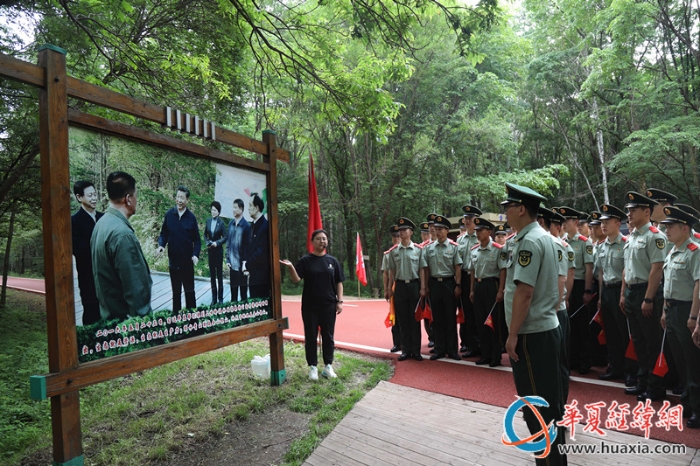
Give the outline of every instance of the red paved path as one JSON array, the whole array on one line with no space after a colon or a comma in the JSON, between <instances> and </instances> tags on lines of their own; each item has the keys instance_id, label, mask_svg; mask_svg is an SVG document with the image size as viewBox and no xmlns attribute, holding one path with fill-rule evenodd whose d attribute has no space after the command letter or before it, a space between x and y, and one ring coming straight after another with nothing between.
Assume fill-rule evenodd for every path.
<instances>
[{"instance_id":1,"label":"red paved path","mask_svg":"<svg viewBox=\"0 0 700 466\"><path fill-rule=\"evenodd\" d=\"M391 340L390 330L383 325L389 305L383 300L368 300L354 301L346 296L344 311L337 319L335 337L337 347L394 359L395 373L390 382L420 389L503 407L509 406L515 398L516 393L507 358L503 359L504 367L494 368L476 367L473 359L458 362L449 360L428 361L427 336L423 333L422 352L426 360L419 362L411 360L400 362L396 361L397 354L390 354ZM576 376L571 379L569 402L576 399L584 417L586 413L583 405L604 400L608 408L614 399L619 403L629 403L632 410L636 405L636 399L623 393L624 386L620 383L601 382L597 380L597 373L593 372L585 377ZM690 447L700 448L700 431L688 429L684 425L682 433L675 427L668 431L660 427L651 427L651 437L671 443L683 443ZM283 313L289 320L290 328L285 333L286 338L303 341L303 327L299 299L285 298L283 302ZM23 279L10 279L8 285L35 292L43 292L43 280ZM643 435L639 429L629 429L627 433ZM669 397L673 406L678 402L678 397ZM661 406L661 402L651 404L657 411ZM584 429L582 423L576 429ZM607 417L604 409L603 420Z\"/></svg>"}]
</instances>

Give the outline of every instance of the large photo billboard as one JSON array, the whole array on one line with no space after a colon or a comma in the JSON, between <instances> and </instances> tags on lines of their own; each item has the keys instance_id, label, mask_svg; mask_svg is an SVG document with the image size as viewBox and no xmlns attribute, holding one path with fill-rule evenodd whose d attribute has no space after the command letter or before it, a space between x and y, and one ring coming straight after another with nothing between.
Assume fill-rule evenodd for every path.
<instances>
[{"instance_id":1,"label":"large photo billboard","mask_svg":"<svg viewBox=\"0 0 700 466\"><path fill-rule=\"evenodd\" d=\"M270 299L270 259L266 177L264 173L185 156L173 151L72 127L69 134L70 178L73 189L72 225L77 336L80 363L86 362L272 318Z\"/></svg>"}]
</instances>

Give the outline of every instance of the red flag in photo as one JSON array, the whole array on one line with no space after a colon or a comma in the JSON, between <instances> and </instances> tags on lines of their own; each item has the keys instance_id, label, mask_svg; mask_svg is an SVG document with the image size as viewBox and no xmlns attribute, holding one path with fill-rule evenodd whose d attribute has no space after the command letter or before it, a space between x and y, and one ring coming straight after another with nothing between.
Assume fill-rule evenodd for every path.
<instances>
[{"instance_id":1,"label":"red flag in photo","mask_svg":"<svg viewBox=\"0 0 700 466\"><path fill-rule=\"evenodd\" d=\"M312 232L323 228L321 216L315 177L313 159L310 152L309 157L308 188L308 218L307 241L307 246L309 253L313 252L313 248L311 238Z\"/></svg>"},{"instance_id":2,"label":"red flag in photo","mask_svg":"<svg viewBox=\"0 0 700 466\"><path fill-rule=\"evenodd\" d=\"M663 351L661 351L657 359L652 373L658 376L663 378L669 370Z\"/></svg>"},{"instance_id":3,"label":"red flag in photo","mask_svg":"<svg viewBox=\"0 0 700 466\"><path fill-rule=\"evenodd\" d=\"M367 286L367 279L365 266L364 262L363 253L359 233L357 233L356 246L356 275L359 281L363 286Z\"/></svg>"},{"instance_id":4,"label":"red flag in photo","mask_svg":"<svg viewBox=\"0 0 700 466\"><path fill-rule=\"evenodd\" d=\"M603 329L602 328L597 337L598 343L601 345L605 345L606 343L606 339L605 330Z\"/></svg>"},{"instance_id":5,"label":"red flag in photo","mask_svg":"<svg viewBox=\"0 0 700 466\"><path fill-rule=\"evenodd\" d=\"M457 307L456 322L458 324L463 324L465 321L465 317L463 309L461 305L461 304Z\"/></svg>"},{"instance_id":6,"label":"red flag in photo","mask_svg":"<svg viewBox=\"0 0 700 466\"><path fill-rule=\"evenodd\" d=\"M625 358L635 361L637 361L638 360L635 348L632 339L630 338L625 354Z\"/></svg>"}]
</instances>

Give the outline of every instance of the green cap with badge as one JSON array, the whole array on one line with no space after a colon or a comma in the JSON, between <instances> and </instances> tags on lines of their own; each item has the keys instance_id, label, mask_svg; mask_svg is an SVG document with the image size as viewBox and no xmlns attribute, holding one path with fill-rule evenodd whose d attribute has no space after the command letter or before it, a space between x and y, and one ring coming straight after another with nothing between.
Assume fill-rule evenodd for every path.
<instances>
[{"instance_id":1,"label":"green cap with badge","mask_svg":"<svg viewBox=\"0 0 700 466\"><path fill-rule=\"evenodd\" d=\"M601 214L600 220L605 220L615 218L622 221L627 218L626 213L622 210L612 205L608 204L604 204L600 206Z\"/></svg>"},{"instance_id":2,"label":"green cap with badge","mask_svg":"<svg viewBox=\"0 0 700 466\"><path fill-rule=\"evenodd\" d=\"M409 219L404 217L400 217L397 221L397 226L399 230L404 229L410 228L411 230L415 230L415 224Z\"/></svg>"},{"instance_id":3,"label":"green cap with badge","mask_svg":"<svg viewBox=\"0 0 700 466\"><path fill-rule=\"evenodd\" d=\"M476 217L474 220L475 226L474 228L477 230L484 229L488 229L493 230L495 229L495 225L491 222L485 219Z\"/></svg>"},{"instance_id":4,"label":"green cap with badge","mask_svg":"<svg viewBox=\"0 0 700 466\"><path fill-rule=\"evenodd\" d=\"M442 215L436 215L434 219L434 226L437 227L443 227L449 229L452 227L450 220L446 217Z\"/></svg>"},{"instance_id":5,"label":"green cap with badge","mask_svg":"<svg viewBox=\"0 0 700 466\"><path fill-rule=\"evenodd\" d=\"M632 191L628 191L626 195L627 202L624 207L627 209L639 207L646 208L652 208L659 203L658 202L642 194Z\"/></svg>"},{"instance_id":6,"label":"green cap with badge","mask_svg":"<svg viewBox=\"0 0 700 466\"><path fill-rule=\"evenodd\" d=\"M666 215L666 219L663 220L659 223L665 224L678 223L687 225L691 226L700 220L687 212L683 211L683 210L673 206L668 206L664 208L664 214Z\"/></svg>"},{"instance_id":7,"label":"green cap with badge","mask_svg":"<svg viewBox=\"0 0 700 466\"><path fill-rule=\"evenodd\" d=\"M512 203L518 203L538 206L542 202L547 202L547 198L529 188L507 182L505 183L507 194L507 199L499 204L506 205Z\"/></svg>"}]
</instances>

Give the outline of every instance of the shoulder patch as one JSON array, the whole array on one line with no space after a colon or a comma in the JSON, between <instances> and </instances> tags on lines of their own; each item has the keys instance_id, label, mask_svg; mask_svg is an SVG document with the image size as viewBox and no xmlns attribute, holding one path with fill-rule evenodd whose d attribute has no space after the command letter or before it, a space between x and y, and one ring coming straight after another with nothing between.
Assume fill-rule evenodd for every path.
<instances>
[{"instance_id":1,"label":"shoulder patch","mask_svg":"<svg viewBox=\"0 0 700 466\"><path fill-rule=\"evenodd\" d=\"M583 235L579 235L578 238L580 240L586 242L584 241L588 241L588 237L587 237Z\"/></svg>"},{"instance_id":2,"label":"shoulder patch","mask_svg":"<svg viewBox=\"0 0 700 466\"><path fill-rule=\"evenodd\" d=\"M687 246L688 249L693 252L699 249L699 247L696 243L692 242L690 242Z\"/></svg>"},{"instance_id":3,"label":"shoulder patch","mask_svg":"<svg viewBox=\"0 0 700 466\"><path fill-rule=\"evenodd\" d=\"M567 251L567 256L569 261L573 262L575 259L575 255L573 251L569 251L568 253Z\"/></svg>"},{"instance_id":4,"label":"shoulder patch","mask_svg":"<svg viewBox=\"0 0 700 466\"><path fill-rule=\"evenodd\" d=\"M419 243L413 243L414 245L415 246L420 249L423 249L423 243L417 244Z\"/></svg>"},{"instance_id":5,"label":"shoulder patch","mask_svg":"<svg viewBox=\"0 0 700 466\"><path fill-rule=\"evenodd\" d=\"M518 260L518 264L523 267L527 267L531 262L532 256L532 252L524 250L520 250L522 251L519 251Z\"/></svg>"},{"instance_id":6,"label":"shoulder patch","mask_svg":"<svg viewBox=\"0 0 700 466\"><path fill-rule=\"evenodd\" d=\"M661 231L658 228L652 225L652 226L649 227L649 230L653 233L658 233Z\"/></svg>"},{"instance_id":7,"label":"shoulder patch","mask_svg":"<svg viewBox=\"0 0 700 466\"><path fill-rule=\"evenodd\" d=\"M506 260L508 259L508 252L506 251L501 251L500 255L500 259L505 261Z\"/></svg>"},{"instance_id":8,"label":"shoulder patch","mask_svg":"<svg viewBox=\"0 0 700 466\"><path fill-rule=\"evenodd\" d=\"M502 249L503 247L504 246L500 244L495 242L492 242L492 245L498 249Z\"/></svg>"},{"instance_id":9,"label":"shoulder patch","mask_svg":"<svg viewBox=\"0 0 700 466\"><path fill-rule=\"evenodd\" d=\"M666 241L662 238L659 238L655 240L656 247L659 249L664 249L666 245Z\"/></svg>"},{"instance_id":10,"label":"shoulder patch","mask_svg":"<svg viewBox=\"0 0 700 466\"><path fill-rule=\"evenodd\" d=\"M473 250L477 249L479 246L479 244L477 244L473 246L469 249Z\"/></svg>"},{"instance_id":11,"label":"shoulder patch","mask_svg":"<svg viewBox=\"0 0 700 466\"><path fill-rule=\"evenodd\" d=\"M591 245L586 245L586 246L585 250L588 255L592 255L593 253L593 246Z\"/></svg>"},{"instance_id":12,"label":"shoulder patch","mask_svg":"<svg viewBox=\"0 0 700 466\"><path fill-rule=\"evenodd\" d=\"M626 242L627 240L627 236L622 236L622 242Z\"/></svg>"},{"instance_id":13,"label":"shoulder patch","mask_svg":"<svg viewBox=\"0 0 700 466\"><path fill-rule=\"evenodd\" d=\"M453 240L449 239L448 238L449 244L451 244L455 246L459 246L459 244Z\"/></svg>"},{"instance_id":14,"label":"shoulder patch","mask_svg":"<svg viewBox=\"0 0 700 466\"><path fill-rule=\"evenodd\" d=\"M390 248L388 250L384 251L384 254L387 254L396 248L397 248L398 244L394 245Z\"/></svg>"}]
</instances>

